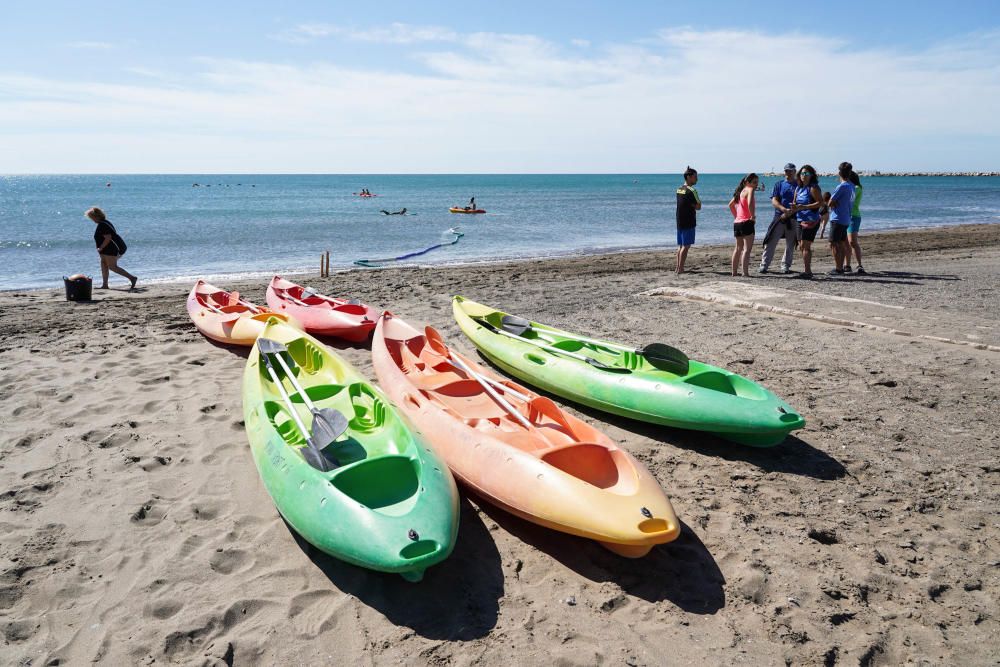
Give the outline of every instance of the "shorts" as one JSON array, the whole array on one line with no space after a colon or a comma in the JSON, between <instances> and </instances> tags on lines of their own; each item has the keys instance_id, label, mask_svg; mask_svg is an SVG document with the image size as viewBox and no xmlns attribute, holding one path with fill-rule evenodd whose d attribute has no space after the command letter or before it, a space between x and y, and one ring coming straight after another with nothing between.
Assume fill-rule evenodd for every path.
<instances>
[{"instance_id":1,"label":"shorts","mask_svg":"<svg viewBox=\"0 0 1000 667\"><path fill-rule=\"evenodd\" d=\"M677 246L689 246L694 245L696 228L694 227L682 229L678 227L677 232Z\"/></svg>"},{"instance_id":2,"label":"shorts","mask_svg":"<svg viewBox=\"0 0 1000 667\"><path fill-rule=\"evenodd\" d=\"M734 222L734 237L741 237L743 236L754 235L755 231L755 220L746 220L748 221Z\"/></svg>"},{"instance_id":3,"label":"shorts","mask_svg":"<svg viewBox=\"0 0 1000 667\"><path fill-rule=\"evenodd\" d=\"M861 222L861 216L851 216L851 223L848 227L848 233L853 234L859 233Z\"/></svg>"},{"instance_id":4,"label":"shorts","mask_svg":"<svg viewBox=\"0 0 1000 667\"><path fill-rule=\"evenodd\" d=\"M832 244L847 241L847 234L848 226L835 222L831 223L830 242Z\"/></svg>"},{"instance_id":5,"label":"shorts","mask_svg":"<svg viewBox=\"0 0 1000 667\"><path fill-rule=\"evenodd\" d=\"M813 242L820 228L820 224L816 224L811 227L800 226L801 238L802 241L806 241Z\"/></svg>"}]
</instances>

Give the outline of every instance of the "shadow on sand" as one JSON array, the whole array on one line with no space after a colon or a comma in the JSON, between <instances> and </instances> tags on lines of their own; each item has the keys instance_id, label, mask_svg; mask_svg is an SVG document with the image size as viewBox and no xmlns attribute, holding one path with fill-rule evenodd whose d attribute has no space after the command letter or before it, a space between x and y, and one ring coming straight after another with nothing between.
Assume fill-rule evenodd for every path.
<instances>
[{"instance_id":1,"label":"shadow on sand","mask_svg":"<svg viewBox=\"0 0 1000 667\"><path fill-rule=\"evenodd\" d=\"M398 575L370 571L338 560L312 547L285 523L299 546L334 586L383 614L392 624L408 627L427 639L470 641L485 636L495 627L499 613L499 601L504 591L504 577L499 553L491 536L476 511L463 497L460 502L460 525L456 547L448 559L426 571L423 581L411 584Z\"/></svg>"},{"instance_id":2,"label":"shadow on sand","mask_svg":"<svg viewBox=\"0 0 1000 667\"><path fill-rule=\"evenodd\" d=\"M474 497L482 511L513 536L550 556L583 577L598 583L614 582L627 594L653 603L668 600L687 613L714 614L725 606L725 578L711 554L690 527L682 522L682 532L674 542L656 547L644 558L630 559L614 554L594 541L555 531L529 522ZM612 600L604 603L612 608L618 604Z\"/></svg>"},{"instance_id":3,"label":"shadow on sand","mask_svg":"<svg viewBox=\"0 0 1000 667\"><path fill-rule=\"evenodd\" d=\"M570 406L579 412L594 419L664 444L727 460L747 462L765 471L797 475L827 481L840 479L847 474L846 468L839 461L794 435L790 435L779 445L767 448L752 447L727 441L709 433L674 428L638 421L605 412L574 402L525 383L532 391L550 398L557 403ZM508 375L480 352L479 358L499 374L520 382L524 382Z\"/></svg>"}]
</instances>

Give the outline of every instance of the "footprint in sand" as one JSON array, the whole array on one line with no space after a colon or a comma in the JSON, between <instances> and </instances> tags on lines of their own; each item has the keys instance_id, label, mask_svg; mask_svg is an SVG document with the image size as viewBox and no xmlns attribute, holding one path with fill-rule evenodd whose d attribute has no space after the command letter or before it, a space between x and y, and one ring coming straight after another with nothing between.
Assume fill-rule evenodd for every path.
<instances>
[{"instance_id":1,"label":"footprint in sand","mask_svg":"<svg viewBox=\"0 0 1000 667\"><path fill-rule=\"evenodd\" d=\"M151 499L138 508L131 516L130 520L134 523L144 526L154 526L161 522L165 517L165 512L162 508L158 507L154 499Z\"/></svg>"},{"instance_id":2,"label":"footprint in sand","mask_svg":"<svg viewBox=\"0 0 1000 667\"><path fill-rule=\"evenodd\" d=\"M252 557L246 552L238 549L226 550L222 549L213 553L209 560L210 567L215 571L227 575L239 571L241 572L250 569L254 564Z\"/></svg>"},{"instance_id":3,"label":"footprint in sand","mask_svg":"<svg viewBox=\"0 0 1000 667\"><path fill-rule=\"evenodd\" d=\"M167 599L165 600L157 600L146 605L143 612L145 617L162 620L170 618L178 613L184 606L183 601Z\"/></svg>"}]
</instances>

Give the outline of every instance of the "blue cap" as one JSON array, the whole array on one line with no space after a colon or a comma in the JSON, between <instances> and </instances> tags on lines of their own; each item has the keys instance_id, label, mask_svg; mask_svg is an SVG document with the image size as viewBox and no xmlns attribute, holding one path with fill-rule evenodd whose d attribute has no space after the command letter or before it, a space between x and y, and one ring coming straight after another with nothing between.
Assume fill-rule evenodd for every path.
<instances>
[{"instance_id":1,"label":"blue cap","mask_svg":"<svg viewBox=\"0 0 1000 667\"><path fill-rule=\"evenodd\" d=\"M795 171L796 167L794 163L788 162L784 167L784 171Z\"/></svg>"}]
</instances>

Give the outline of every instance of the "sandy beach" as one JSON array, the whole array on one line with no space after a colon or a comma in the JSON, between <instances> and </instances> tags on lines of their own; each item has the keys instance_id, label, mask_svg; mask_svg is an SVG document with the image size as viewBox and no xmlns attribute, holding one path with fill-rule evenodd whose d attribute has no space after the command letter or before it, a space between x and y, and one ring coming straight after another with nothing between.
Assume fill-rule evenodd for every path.
<instances>
[{"instance_id":1,"label":"sandy beach","mask_svg":"<svg viewBox=\"0 0 1000 667\"><path fill-rule=\"evenodd\" d=\"M1000 430L1000 224L863 234L867 275L804 281L783 275L728 278L729 246L692 248L686 275L674 276L672 250L446 268L358 270L303 281L332 295L357 297L417 324L433 324L458 350L475 353L450 316L454 293L574 331L635 343L663 341L764 384L803 413L808 426L772 450L742 447L708 436L629 421L557 401L606 433L646 464L667 491L684 526L680 538L640 560L621 559L593 543L537 527L463 494L459 538L454 554L417 584L347 565L308 548L280 519L258 476L244 433L239 382L247 351L214 345L197 333L184 309L189 284L144 285L130 294L119 277L91 303L67 303L60 290L0 293L0 529L0 663L13 665L288 664L582 665L743 664L997 664L1000 586L1000 461L996 434ZM343 356L373 380L368 347L339 345ZM221 285L263 304L266 281ZM817 242L816 271L830 269L829 248Z\"/></svg>"}]
</instances>

